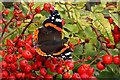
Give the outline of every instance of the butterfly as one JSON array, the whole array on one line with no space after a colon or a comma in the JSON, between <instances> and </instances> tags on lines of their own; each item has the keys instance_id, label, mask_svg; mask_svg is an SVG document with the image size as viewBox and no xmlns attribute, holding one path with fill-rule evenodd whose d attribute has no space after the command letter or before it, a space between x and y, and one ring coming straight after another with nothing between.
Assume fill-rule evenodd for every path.
<instances>
[{"instance_id":1,"label":"butterfly","mask_svg":"<svg viewBox=\"0 0 120 80\"><path fill-rule=\"evenodd\" d=\"M59 58L65 60L63 61L70 60L72 59L71 51L69 47L70 46L65 46L64 44L69 40L65 38L63 40L62 37L62 33L63 29L61 16L60 15L58 11L57 10L53 10L52 12L51 10L50 16L46 19L44 20L42 24L43 26L36 29L35 30L33 34L34 35L35 49L37 53L43 56L49 56Z\"/></svg>"}]
</instances>

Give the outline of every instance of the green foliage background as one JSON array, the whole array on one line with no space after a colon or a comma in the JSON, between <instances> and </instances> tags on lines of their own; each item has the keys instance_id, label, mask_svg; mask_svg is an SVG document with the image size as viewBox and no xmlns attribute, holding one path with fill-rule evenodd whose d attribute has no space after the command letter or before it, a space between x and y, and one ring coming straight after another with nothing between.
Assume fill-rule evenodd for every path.
<instances>
[{"instance_id":1,"label":"green foliage background","mask_svg":"<svg viewBox=\"0 0 120 80\"><path fill-rule=\"evenodd\" d=\"M50 2L54 7L57 11L58 10L61 16L61 18L65 20L66 22L66 23L63 27L63 37L67 37L69 38L69 42L76 43L78 43L77 42L79 38L84 42L85 39L87 38L91 41L85 45L85 55L82 54L83 50L83 46L81 45L79 45L75 47L75 51L72 53L73 59L73 61L79 60L83 57L85 56L86 57L91 56L92 58L92 60L84 62L83 63L87 64L94 60L95 56L95 55L101 48L100 42L97 39L97 37L94 31L90 26L94 26L97 30L100 36L100 34L102 34L110 39L110 44L114 44L114 40L112 35L111 33L111 29L113 29L115 25L118 25L118 15L119 17L118 13L113 13L118 11L118 9L112 6L108 7L106 7L106 4L110 2L102 2L98 5L91 6L91 11L87 9L86 4L88 2L66 2L68 3L62 2ZM90 66L95 68L94 75L95 76L98 78L120 78L120 71L117 65L113 64L107 65L107 67L105 70L101 71L96 68L96 63L94 63ZM32 23L25 32L25 34L29 34L34 32L33 31L37 28L42 26L42 22L50 15L49 12L44 11L39 14L38 14L34 17L34 21L38 21L38 23ZM22 23L22 25L18 27L19 26L15 26L16 22L12 23L11 23L7 29L11 32L11 31L15 31L13 33L3 39L2 44L6 44L6 39L10 39L12 40L16 35L20 35L22 33L22 29L24 29L27 24L28 23ZM20 9L22 10L24 15L26 15L29 8L28 4L30 3L26 2L25 2L20 5ZM11 7L10 7L9 11L11 11L8 15L3 14L4 19L7 21L11 19L13 15L12 10L13 12L14 10L13 6ZM35 2L33 7L31 8L35 9L38 5L42 9L45 2ZM119 54L120 52L116 49L112 49L114 50L109 49L110 53L113 57ZM110 25L110 24L108 19L104 18L104 16L109 16L113 18L114 22L115 23ZM77 70L80 65L76 64L75 65L75 69L72 71L70 71L71 75L74 71L75 73ZM107 53L103 51L99 53L99 56L103 56L103 55L107 54ZM113 3L116 5L119 3L115 2ZM25 20L28 22L31 20L29 19ZM120 43L116 46L120 47ZM0 3L0 7L1 6L4 4ZM102 59L98 59L97 62L101 60ZM4 25L2 25L2 26L4 30ZM9 34L7 33L3 34L5 35ZM59 77L60 77L60 75L56 76ZM38 74L40 73L35 72ZM2 47L3 49L5 48L3 47ZM24 6L22 5L25 4ZM49 73L52 74L54 73ZM67 9L68 7L68 11ZM92 22L91 20L92 18Z\"/></svg>"}]
</instances>

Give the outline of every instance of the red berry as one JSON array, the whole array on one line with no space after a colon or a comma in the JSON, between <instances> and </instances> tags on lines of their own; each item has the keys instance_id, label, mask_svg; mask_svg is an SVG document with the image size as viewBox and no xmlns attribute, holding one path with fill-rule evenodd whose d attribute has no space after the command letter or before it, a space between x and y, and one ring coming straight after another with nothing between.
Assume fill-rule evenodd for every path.
<instances>
[{"instance_id":1,"label":"red berry","mask_svg":"<svg viewBox=\"0 0 120 80\"><path fill-rule=\"evenodd\" d=\"M45 74L49 71L47 69L43 68L42 69L41 67L40 72L42 75L47 75Z\"/></svg>"},{"instance_id":2,"label":"red berry","mask_svg":"<svg viewBox=\"0 0 120 80\"><path fill-rule=\"evenodd\" d=\"M30 60L34 57L33 56L32 53L28 50L26 50L22 52L22 55L25 59Z\"/></svg>"},{"instance_id":3,"label":"red berry","mask_svg":"<svg viewBox=\"0 0 120 80\"><path fill-rule=\"evenodd\" d=\"M80 80L80 75L77 73L73 73L72 78L74 80L75 79L76 80Z\"/></svg>"},{"instance_id":4,"label":"red berry","mask_svg":"<svg viewBox=\"0 0 120 80\"><path fill-rule=\"evenodd\" d=\"M53 63L56 64L60 61L59 60L58 58L52 58Z\"/></svg>"},{"instance_id":5,"label":"red berry","mask_svg":"<svg viewBox=\"0 0 120 80\"><path fill-rule=\"evenodd\" d=\"M85 39L85 42L88 43L89 43L89 39Z\"/></svg>"},{"instance_id":6,"label":"red berry","mask_svg":"<svg viewBox=\"0 0 120 80\"><path fill-rule=\"evenodd\" d=\"M115 44L119 44L118 43L120 40L120 35L118 34L114 34L114 40Z\"/></svg>"},{"instance_id":7,"label":"red berry","mask_svg":"<svg viewBox=\"0 0 120 80\"><path fill-rule=\"evenodd\" d=\"M89 80L99 80L95 78L97 77L93 76L91 76L90 75Z\"/></svg>"},{"instance_id":8,"label":"red berry","mask_svg":"<svg viewBox=\"0 0 120 80\"><path fill-rule=\"evenodd\" d=\"M29 73L25 73L25 78L30 78L32 74L31 72Z\"/></svg>"},{"instance_id":9,"label":"red berry","mask_svg":"<svg viewBox=\"0 0 120 80\"><path fill-rule=\"evenodd\" d=\"M8 77L9 76L7 71L5 70L3 70L2 73L2 79L4 79Z\"/></svg>"},{"instance_id":10,"label":"red berry","mask_svg":"<svg viewBox=\"0 0 120 80\"><path fill-rule=\"evenodd\" d=\"M33 55L37 55L37 53L34 47L32 47L31 50L30 50Z\"/></svg>"},{"instance_id":11,"label":"red berry","mask_svg":"<svg viewBox=\"0 0 120 80\"><path fill-rule=\"evenodd\" d=\"M21 22L19 21L17 21L16 25L19 26L21 26Z\"/></svg>"},{"instance_id":12,"label":"red berry","mask_svg":"<svg viewBox=\"0 0 120 80\"><path fill-rule=\"evenodd\" d=\"M24 52L23 51L23 48L21 46L18 51L20 53Z\"/></svg>"},{"instance_id":13,"label":"red berry","mask_svg":"<svg viewBox=\"0 0 120 80\"><path fill-rule=\"evenodd\" d=\"M38 13L42 12L41 11L40 7L39 6L35 8L35 12Z\"/></svg>"},{"instance_id":14,"label":"red berry","mask_svg":"<svg viewBox=\"0 0 120 80\"><path fill-rule=\"evenodd\" d=\"M24 66L24 67L28 65L28 61L25 59L24 59L19 62L20 64L20 66Z\"/></svg>"},{"instance_id":15,"label":"red berry","mask_svg":"<svg viewBox=\"0 0 120 80\"><path fill-rule=\"evenodd\" d=\"M102 57L104 65L105 64L111 64L112 62L112 56L110 55L106 55Z\"/></svg>"},{"instance_id":16,"label":"red berry","mask_svg":"<svg viewBox=\"0 0 120 80\"><path fill-rule=\"evenodd\" d=\"M84 80L88 80L89 76L85 73L84 73L80 75L81 79Z\"/></svg>"},{"instance_id":17,"label":"red berry","mask_svg":"<svg viewBox=\"0 0 120 80\"><path fill-rule=\"evenodd\" d=\"M120 64L120 57L119 56L115 56L113 59L114 64Z\"/></svg>"},{"instance_id":18,"label":"red berry","mask_svg":"<svg viewBox=\"0 0 120 80\"><path fill-rule=\"evenodd\" d=\"M58 74L62 74L64 72L64 68L62 66L58 66L56 67L56 71Z\"/></svg>"},{"instance_id":19,"label":"red berry","mask_svg":"<svg viewBox=\"0 0 120 80\"><path fill-rule=\"evenodd\" d=\"M56 65L52 65L50 68L51 73L52 72L56 72Z\"/></svg>"},{"instance_id":20,"label":"red berry","mask_svg":"<svg viewBox=\"0 0 120 80\"><path fill-rule=\"evenodd\" d=\"M22 13L20 14L19 15L19 16L24 18L25 17Z\"/></svg>"},{"instance_id":21,"label":"red berry","mask_svg":"<svg viewBox=\"0 0 120 80\"><path fill-rule=\"evenodd\" d=\"M13 58L13 62L16 62L17 61L17 57L14 53Z\"/></svg>"},{"instance_id":22,"label":"red berry","mask_svg":"<svg viewBox=\"0 0 120 80\"><path fill-rule=\"evenodd\" d=\"M103 61L99 61L97 64L97 68L100 70L102 70L106 68L105 63L104 65Z\"/></svg>"},{"instance_id":23,"label":"red berry","mask_svg":"<svg viewBox=\"0 0 120 80\"><path fill-rule=\"evenodd\" d=\"M30 72L32 71L32 66L31 65L27 65L25 68L25 72L29 73Z\"/></svg>"},{"instance_id":24,"label":"red berry","mask_svg":"<svg viewBox=\"0 0 120 80\"><path fill-rule=\"evenodd\" d=\"M92 76L94 71L94 67L92 67L87 70L87 74L90 76Z\"/></svg>"},{"instance_id":25,"label":"red berry","mask_svg":"<svg viewBox=\"0 0 120 80\"><path fill-rule=\"evenodd\" d=\"M52 60L48 60L48 58L44 63L45 67L49 68L53 65L53 61Z\"/></svg>"},{"instance_id":26,"label":"red berry","mask_svg":"<svg viewBox=\"0 0 120 80\"><path fill-rule=\"evenodd\" d=\"M110 43L110 39L108 38L104 38L105 41L107 41L107 43Z\"/></svg>"},{"instance_id":27,"label":"red berry","mask_svg":"<svg viewBox=\"0 0 120 80\"><path fill-rule=\"evenodd\" d=\"M113 23L113 19L111 18L109 18L109 23L112 24Z\"/></svg>"},{"instance_id":28,"label":"red berry","mask_svg":"<svg viewBox=\"0 0 120 80\"><path fill-rule=\"evenodd\" d=\"M30 50L31 48L31 47L27 42L25 46L26 50Z\"/></svg>"},{"instance_id":29,"label":"red berry","mask_svg":"<svg viewBox=\"0 0 120 80\"><path fill-rule=\"evenodd\" d=\"M5 61L8 63L12 63L13 61L13 55L11 54L7 54L5 57Z\"/></svg>"},{"instance_id":30,"label":"red berry","mask_svg":"<svg viewBox=\"0 0 120 80\"><path fill-rule=\"evenodd\" d=\"M16 78L19 78L17 79L22 78L22 73L21 72L16 74Z\"/></svg>"},{"instance_id":31,"label":"red berry","mask_svg":"<svg viewBox=\"0 0 120 80\"><path fill-rule=\"evenodd\" d=\"M9 80L16 80L16 77L14 75L10 75L12 76L9 76Z\"/></svg>"},{"instance_id":32,"label":"red berry","mask_svg":"<svg viewBox=\"0 0 120 80\"><path fill-rule=\"evenodd\" d=\"M44 78L46 79L44 80L53 80L53 76L48 74L47 75L46 74Z\"/></svg>"},{"instance_id":33,"label":"red berry","mask_svg":"<svg viewBox=\"0 0 120 80\"><path fill-rule=\"evenodd\" d=\"M4 12L4 14L8 15L10 11L9 12L7 8Z\"/></svg>"},{"instance_id":34,"label":"red berry","mask_svg":"<svg viewBox=\"0 0 120 80\"><path fill-rule=\"evenodd\" d=\"M116 24L114 28L114 33L116 34L120 33L120 30L118 26Z\"/></svg>"},{"instance_id":35,"label":"red berry","mask_svg":"<svg viewBox=\"0 0 120 80\"><path fill-rule=\"evenodd\" d=\"M65 72L64 74L64 78L70 78L71 76L72 75L68 72Z\"/></svg>"},{"instance_id":36,"label":"red berry","mask_svg":"<svg viewBox=\"0 0 120 80\"><path fill-rule=\"evenodd\" d=\"M64 26L66 22L64 22L66 21L62 19L62 25Z\"/></svg>"},{"instance_id":37,"label":"red berry","mask_svg":"<svg viewBox=\"0 0 120 80\"><path fill-rule=\"evenodd\" d=\"M42 75L38 75L37 78L37 80L42 80L44 77Z\"/></svg>"},{"instance_id":38,"label":"red berry","mask_svg":"<svg viewBox=\"0 0 120 80\"><path fill-rule=\"evenodd\" d=\"M0 26L0 34L2 31L2 26Z\"/></svg>"},{"instance_id":39,"label":"red berry","mask_svg":"<svg viewBox=\"0 0 120 80\"><path fill-rule=\"evenodd\" d=\"M86 73L86 71L84 67L82 66L81 65L78 69L78 73L81 74Z\"/></svg>"},{"instance_id":40,"label":"red berry","mask_svg":"<svg viewBox=\"0 0 120 80\"><path fill-rule=\"evenodd\" d=\"M3 60L1 63L2 64L2 68L5 69L7 66L7 62Z\"/></svg>"},{"instance_id":41,"label":"red berry","mask_svg":"<svg viewBox=\"0 0 120 80\"><path fill-rule=\"evenodd\" d=\"M90 60L92 59L89 55L87 59Z\"/></svg>"},{"instance_id":42,"label":"red berry","mask_svg":"<svg viewBox=\"0 0 120 80\"><path fill-rule=\"evenodd\" d=\"M16 71L18 67L18 63L16 62L12 63L11 64L11 69L12 71Z\"/></svg>"},{"instance_id":43,"label":"red berry","mask_svg":"<svg viewBox=\"0 0 120 80\"><path fill-rule=\"evenodd\" d=\"M16 42L18 38L18 34L13 40L13 42Z\"/></svg>"},{"instance_id":44,"label":"red berry","mask_svg":"<svg viewBox=\"0 0 120 80\"><path fill-rule=\"evenodd\" d=\"M32 67L34 71L38 71L39 69L38 64L37 66L37 62L34 62L32 65Z\"/></svg>"},{"instance_id":45,"label":"red berry","mask_svg":"<svg viewBox=\"0 0 120 80\"><path fill-rule=\"evenodd\" d=\"M53 11L54 10L53 6L49 3L45 3L44 6L44 10L47 11Z\"/></svg>"},{"instance_id":46,"label":"red berry","mask_svg":"<svg viewBox=\"0 0 120 80\"><path fill-rule=\"evenodd\" d=\"M9 46L13 46L14 44L12 40L8 39L7 40L7 45Z\"/></svg>"},{"instance_id":47,"label":"red berry","mask_svg":"<svg viewBox=\"0 0 120 80\"><path fill-rule=\"evenodd\" d=\"M36 61L41 61L42 62L46 60L45 57L40 56L42 55L37 55L36 57Z\"/></svg>"},{"instance_id":48,"label":"red berry","mask_svg":"<svg viewBox=\"0 0 120 80\"><path fill-rule=\"evenodd\" d=\"M73 70L74 68L74 63L72 62L68 62L67 64L66 62L65 68L68 70Z\"/></svg>"},{"instance_id":49,"label":"red berry","mask_svg":"<svg viewBox=\"0 0 120 80\"><path fill-rule=\"evenodd\" d=\"M31 46L33 43L31 39L25 42L27 43Z\"/></svg>"},{"instance_id":50,"label":"red berry","mask_svg":"<svg viewBox=\"0 0 120 80\"><path fill-rule=\"evenodd\" d=\"M42 64L42 63L43 62L39 61L38 60L37 65L40 69L41 68L43 67Z\"/></svg>"}]
</instances>

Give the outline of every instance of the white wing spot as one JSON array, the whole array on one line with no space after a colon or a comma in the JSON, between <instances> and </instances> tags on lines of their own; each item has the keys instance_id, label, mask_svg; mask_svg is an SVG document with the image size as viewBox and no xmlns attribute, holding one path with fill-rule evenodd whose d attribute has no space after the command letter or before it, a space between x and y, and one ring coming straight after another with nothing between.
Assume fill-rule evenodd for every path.
<instances>
[{"instance_id":1,"label":"white wing spot","mask_svg":"<svg viewBox=\"0 0 120 80\"><path fill-rule=\"evenodd\" d=\"M64 54L66 55L70 55L72 53L70 52L68 53Z\"/></svg>"}]
</instances>

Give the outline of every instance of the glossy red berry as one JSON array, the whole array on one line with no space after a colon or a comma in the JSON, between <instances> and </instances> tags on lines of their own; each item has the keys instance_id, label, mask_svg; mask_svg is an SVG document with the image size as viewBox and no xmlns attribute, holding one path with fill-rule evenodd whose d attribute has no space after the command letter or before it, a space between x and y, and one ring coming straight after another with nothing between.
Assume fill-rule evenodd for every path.
<instances>
[{"instance_id":1,"label":"glossy red berry","mask_svg":"<svg viewBox=\"0 0 120 80\"><path fill-rule=\"evenodd\" d=\"M85 73L84 73L80 75L80 76L82 80L86 80L90 77Z\"/></svg>"},{"instance_id":2,"label":"glossy red berry","mask_svg":"<svg viewBox=\"0 0 120 80\"><path fill-rule=\"evenodd\" d=\"M114 34L114 40L115 44L118 44L120 40L120 35L118 34Z\"/></svg>"},{"instance_id":3,"label":"glossy red berry","mask_svg":"<svg viewBox=\"0 0 120 80\"><path fill-rule=\"evenodd\" d=\"M28 50L26 50L22 52L22 55L25 59L30 60L34 57L33 56L32 53Z\"/></svg>"},{"instance_id":4,"label":"glossy red berry","mask_svg":"<svg viewBox=\"0 0 120 80\"><path fill-rule=\"evenodd\" d=\"M94 71L94 67L90 67L92 68L87 69L87 74L90 76L92 76Z\"/></svg>"},{"instance_id":5,"label":"glossy red berry","mask_svg":"<svg viewBox=\"0 0 120 80\"><path fill-rule=\"evenodd\" d=\"M20 14L19 15L19 16L24 18L25 17L22 13Z\"/></svg>"},{"instance_id":6,"label":"glossy red berry","mask_svg":"<svg viewBox=\"0 0 120 80\"><path fill-rule=\"evenodd\" d=\"M79 80L80 80L80 75L77 73L73 73L72 78L74 80L74 79Z\"/></svg>"},{"instance_id":7,"label":"glossy red berry","mask_svg":"<svg viewBox=\"0 0 120 80\"><path fill-rule=\"evenodd\" d=\"M89 39L85 39L85 43L89 43Z\"/></svg>"},{"instance_id":8,"label":"glossy red berry","mask_svg":"<svg viewBox=\"0 0 120 80\"><path fill-rule=\"evenodd\" d=\"M110 55L106 55L102 57L104 65L105 64L111 64L112 62L112 56Z\"/></svg>"},{"instance_id":9,"label":"glossy red berry","mask_svg":"<svg viewBox=\"0 0 120 80\"><path fill-rule=\"evenodd\" d=\"M82 66L81 65L78 69L78 73L81 74L86 73L86 71L84 67Z\"/></svg>"},{"instance_id":10,"label":"glossy red berry","mask_svg":"<svg viewBox=\"0 0 120 80\"><path fill-rule=\"evenodd\" d=\"M53 65L53 61L52 60L48 60L48 58L44 63L44 65L48 68L49 68Z\"/></svg>"},{"instance_id":11,"label":"glossy red berry","mask_svg":"<svg viewBox=\"0 0 120 80\"><path fill-rule=\"evenodd\" d=\"M16 25L19 26L21 26L21 22L19 21L17 21Z\"/></svg>"},{"instance_id":12,"label":"glossy red berry","mask_svg":"<svg viewBox=\"0 0 120 80\"><path fill-rule=\"evenodd\" d=\"M65 68L68 70L73 70L74 68L74 63L72 62L68 62L65 64Z\"/></svg>"},{"instance_id":13,"label":"glossy red berry","mask_svg":"<svg viewBox=\"0 0 120 80\"><path fill-rule=\"evenodd\" d=\"M2 31L2 26L0 26L0 34Z\"/></svg>"},{"instance_id":14,"label":"glossy red berry","mask_svg":"<svg viewBox=\"0 0 120 80\"><path fill-rule=\"evenodd\" d=\"M48 74L44 76L45 80L53 80L53 76Z\"/></svg>"},{"instance_id":15,"label":"glossy red berry","mask_svg":"<svg viewBox=\"0 0 120 80\"><path fill-rule=\"evenodd\" d=\"M8 39L7 40L7 45L9 46L13 46L14 44L12 40Z\"/></svg>"},{"instance_id":16,"label":"glossy red berry","mask_svg":"<svg viewBox=\"0 0 120 80\"><path fill-rule=\"evenodd\" d=\"M27 41L26 42L31 46L33 43L31 39Z\"/></svg>"},{"instance_id":17,"label":"glossy red berry","mask_svg":"<svg viewBox=\"0 0 120 80\"><path fill-rule=\"evenodd\" d=\"M10 11L9 12L7 8L4 12L4 14L8 15Z\"/></svg>"},{"instance_id":18,"label":"glossy red berry","mask_svg":"<svg viewBox=\"0 0 120 80\"><path fill-rule=\"evenodd\" d=\"M59 60L58 58L52 58L53 63L56 64L60 61Z\"/></svg>"},{"instance_id":19,"label":"glossy red berry","mask_svg":"<svg viewBox=\"0 0 120 80\"><path fill-rule=\"evenodd\" d=\"M13 37L13 42L16 42L18 38L18 34L14 39Z\"/></svg>"},{"instance_id":20,"label":"glossy red berry","mask_svg":"<svg viewBox=\"0 0 120 80\"><path fill-rule=\"evenodd\" d=\"M42 75L46 75L48 71L46 68L42 68L41 67L40 72Z\"/></svg>"},{"instance_id":21,"label":"glossy red berry","mask_svg":"<svg viewBox=\"0 0 120 80\"><path fill-rule=\"evenodd\" d=\"M11 69L12 71L16 71L18 67L18 63L16 62L12 63L11 64Z\"/></svg>"},{"instance_id":22,"label":"glossy red berry","mask_svg":"<svg viewBox=\"0 0 120 80\"><path fill-rule=\"evenodd\" d=\"M62 74L64 72L64 68L62 66L58 66L56 67L56 71L58 74Z\"/></svg>"},{"instance_id":23,"label":"glossy red berry","mask_svg":"<svg viewBox=\"0 0 120 80\"><path fill-rule=\"evenodd\" d=\"M39 69L38 64L37 66L37 62L34 62L32 65L32 67L34 71L38 71Z\"/></svg>"},{"instance_id":24,"label":"glossy red berry","mask_svg":"<svg viewBox=\"0 0 120 80\"><path fill-rule=\"evenodd\" d=\"M30 50L31 48L31 47L27 42L25 46L26 50Z\"/></svg>"},{"instance_id":25,"label":"glossy red berry","mask_svg":"<svg viewBox=\"0 0 120 80\"><path fill-rule=\"evenodd\" d=\"M70 78L71 76L72 75L68 72L65 72L64 74L64 78Z\"/></svg>"},{"instance_id":26,"label":"glossy red berry","mask_svg":"<svg viewBox=\"0 0 120 80\"><path fill-rule=\"evenodd\" d=\"M45 76L39 75L37 76L37 80L42 80L44 77Z\"/></svg>"},{"instance_id":27,"label":"glossy red berry","mask_svg":"<svg viewBox=\"0 0 120 80\"><path fill-rule=\"evenodd\" d=\"M33 55L37 55L37 53L34 47L32 47L30 51Z\"/></svg>"},{"instance_id":28,"label":"glossy red berry","mask_svg":"<svg viewBox=\"0 0 120 80\"><path fill-rule=\"evenodd\" d=\"M90 75L89 80L99 80L95 78L97 77L93 76L91 76Z\"/></svg>"},{"instance_id":29,"label":"glossy red berry","mask_svg":"<svg viewBox=\"0 0 120 80\"><path fill-rule=\"evenodd\" d=\"M109 23L112 24L113 23L113 19L111 18L109 18Z\"/></svg>"},{"instance_id":30,"label":"glossy red berry","mask_svg":"<svg viewBox=\"0 0 120 80\"><path fill-rule=\"evenodd\" d=\"M19 78L17 79L22 78L22 73L21 72L16 74L16 78Z\"/></svg>"},{"instance_id":31,"label":"glossy red berry","mask_svg":"<svg viewBox=\"0 0 120 80\"><path fill-rule=\"evenodd\" d=\"M32 74L31 72L29 73L25 73L25 78L29 78L29 80Z\"/></svg>"},{"instance_id":32,"label":"glossy red berry","mask_svg":"<svg viewBox=\"0 0 120 80\"><path fill-rule=\"evenodd\" d=\"M42 12L41 11L40 7L39 6L35 8L35 12L38 13Z\"/></svg>"},{"instance_id":33,"label":"glossy red berry","mask_svg":"<svg viewBox=\"0 0 120 80\"><path fill-rule=\"evenodd\" d=\"M66 21L62 19L62 25L64 26L66 22L64 22Z\"/></svg>"},{"instance_id":34,"label":"glossy red berry","mask_svg":"<svg viewBox=\"0 0 120 80\"><path fill-rule=\"evenodd\" d=\"M2 68L5 69L7 66L7 62L3 60L0 64L2 64Z\"/></svg>"},{"instance_id":35,"label":"glossy red berry","mask_svg":"<svg viewBox=\"0 0 120 80\"><path fill-rule=\"evenodd\" d=\"M116 34L120 33L120 30L118 26L116 24L114 28L114 33Z\"/></svg>"},{"instance_id":36,"label":"glossy red berry","mask_svg":"<svg viewBox=\"0 0 120 80\"><path fill-rule=\"evenodd\" d=\"M37 55L36 57L36 61L41 61L42 62L46 60L45 57L40 56L42 55Z\"/></svg>"},{"instance_id":37,"label":"glossy red berry","mask_svg":"<svg viewBox=\"0 0 120 80\"><path fill-rule=\"evenodd\" d=\"M120 57L119 56L115 56L113 59L114 64L120 64Z\"/></svg>"},{"instance_id":38,"label":"glossy red berry","mask_svg":"<svg viewBox=\"0 0 120 80\"><path fill-rule=\"evenodd\" d=\"M12 63L13 61L13 55L11 54L9 54L5 56L5 61L8 63Z\"/></svg>"},{"instance_id":39,"label":"glossy red berry","mask_svg":"<svg viewBox=\"0 0 120 80\"><path fill-rule=\"evenodd\" d=\"M16 80L16 77L14 75L10 75L12 76L9 76L9 80Z\"/></svg>"},{"instance_id":40,"label":"glossy red berry","mask_svg":"<svg viewBox=\"0 0 120 80\"><path fill-rule=\"evenodd\" d=\"M19 62L21 67L22 65L24 67L28 65L28 61L25 59L24 59Z\"/></svg>"},{"instance_id":41,"label":"glossy red berry","mask_svg":"<svg viewBox=\"0 0 120 80\"><path fill-rule=\"evenodd\" d=\"M23 51L23 48L21 46L18 51L20 53L24 52Z\"/></svg>"},{"instance_id":42,"label":"glossy red berry","mask_svg":"<svg viewBox=\"0 0 120 80\"><path fill-rule=\"evenodd\" d=\"M110 39L108 38L104 38L104 40L108 43L110 43Z\"/></svg>"},{"instance_id":43,"label":"glossy red berry","mask_svg":"<svg viewBox=\"0 0 120 80\"><path fill-rule=\"evenodd\" d=\"M56 72L56 65L52 65L50 68L51 73L52 72Z\"/></svg>"},{"instance_id":44,"label":"glossy red berry","mask_svg":"<svg viewBox=\"0 0 120 80\"><path fill-rule=\"evenodd\" d=\"M43 67L42 64L42 63L43 62L39 61L38 60L37 65L40 69L41 68Z\"/></svg>"},{"instance_id":45,"label":"glossy red berry","mask_svg":"<svg viewBox=\"0 0 120 80\"><path fill-rule=\"evenodd\" d=\"M32 71L32 66L31 65L27 65L25 68L25 72L29 73L30 72Z\"/></svg>"},{"instance_id":46,"label":"glossy red berry","mask_svg":"<svg viewBox=\"0 0 120 80\"><path fill-rule=\"evenodd\" d=\"M97 68L100 70L102 70L106 68L105 63L104 65L103 61L99 61L97 64Z\"/></svg>"},{"instance_id":47,"label":"glossy red berry","mask_svg":"<svg viewBox=\"0 0 120 80\"><path fill-rule=\"evenodd\" d=\"M2 79L4 79L8 77L9 76L7 71L6 70L2 70Z\"/></svg>"}]
</instances>

